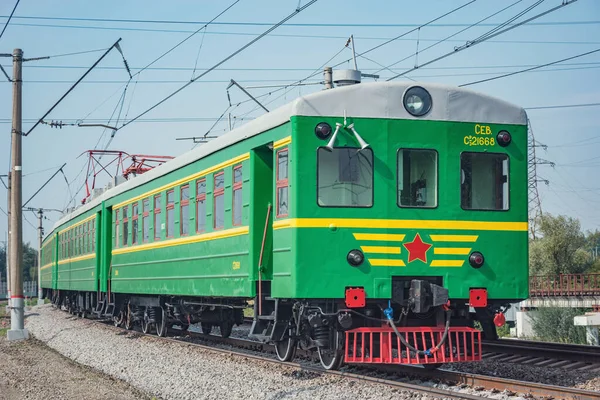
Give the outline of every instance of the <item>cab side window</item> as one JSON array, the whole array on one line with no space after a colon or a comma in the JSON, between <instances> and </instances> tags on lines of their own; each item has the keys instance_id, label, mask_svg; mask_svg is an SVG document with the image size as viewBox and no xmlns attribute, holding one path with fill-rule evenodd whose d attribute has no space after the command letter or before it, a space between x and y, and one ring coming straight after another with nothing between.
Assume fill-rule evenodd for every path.
<instances>
[{"instance_id":1,"label":"cab side window","mask_svg":"<svg viewBox=\"0 0 600 400\"><path fill-rule=\"evenodd\" d=\"M509 160L507 154L495 153L482 153L466 152L461 154L461 208L469 210L509 210L509 193L508 188L509 183L508 179L509 175Z\"/></svg>"},{"instance_id":2,"label":"cab side window","mask_svg":"<svg viewBox=\"0 0 600 400\"><path fill-rule=\"evenodd\" d=\"M276 212L276 217L283 217L288 216L289 210L289 193L288 170L288 149L284 149L277 152L277 168L276 191L276 203L277 207Z\"/></svg>"}]
</instances>

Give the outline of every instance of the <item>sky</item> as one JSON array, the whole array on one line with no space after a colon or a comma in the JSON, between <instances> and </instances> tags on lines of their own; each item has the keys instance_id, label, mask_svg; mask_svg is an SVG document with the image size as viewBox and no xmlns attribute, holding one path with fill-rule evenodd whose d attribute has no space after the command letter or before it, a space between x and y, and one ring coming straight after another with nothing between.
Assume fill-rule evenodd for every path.
<instances>
[{"instance_id":1,"label":"sky","mask_svg":"<svg viewBox=\"0 0 600 400\"><path fill-rule=\"evenodd\" d=\"M230 91L232 107L228 101L226 87L233 78L271 110L299 96L322 90L320 69L325 65L351 68L351 49L344 47L349 36L353 34L358 55L397 36L411 32L357 58L358 69L364 73L380 75L381 81L449 53L454 54L396 78L459 85L526 69L600 49L600 1L580 0L462 51L454 51L536 4L534 0L496 2L492 0L460 1L424 0L409 2L334 0L318 0L278 28L135 121L127 123L198 75L208 70L308 2L304 0L174 1L168 2L133 0L127 1L21 0L0 41L0 53L11 53L14 48L23 48L25 58L51 57L23 64L23 128L26 132L118 39L122 55L113 49L45 120L122 126L111 139L111 131L98 127L65 126L61 129L40 125L23 139L23 200L29 199L64 162L67 166L27 206L61 209L81 202L87 165L86 151L94 148L126 151L131 154L179 155L191 149L194 143L176 138L223 134L228 131L227 114L231 114L235 127L265 112L234 87ZM578 217L584 230L600 229L600 52L528 72L472 85L471 89L526 107L537 143L536 157L554 163L537 165L538 185L543 212ZM0 78L0 176L9 170L12 94L12 84ZM36 214L25 212L24 239L37 247ZM519 22L561 5L562 0L544 0L515 21ZM4 240L7 228L5 190L0 184L0 242ZM16 1L2 0L0 4L0 27L4 27ZM146 69L142 69L228 8L233 5L208 26ZM44 225L47 234L61 214L48 211ZM291 84L301 80L302 86L260 88L256 86ZM11 58L0 58L0 64L11 74ZM461 6L465 6L420 29L416 28ZM104 186L109 177L99 174L97 187ZM123 57L134 76L130 80ZM224 112L225 117L210 130Z\"/></svg>"}]
</instances>

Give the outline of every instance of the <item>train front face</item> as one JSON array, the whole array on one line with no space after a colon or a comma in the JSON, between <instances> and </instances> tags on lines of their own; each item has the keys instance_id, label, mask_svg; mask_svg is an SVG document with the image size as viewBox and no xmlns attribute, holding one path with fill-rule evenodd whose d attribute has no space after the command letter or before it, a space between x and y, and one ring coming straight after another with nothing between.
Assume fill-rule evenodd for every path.
<instances>
[{"instance_id":1,"label":"train front face","mask_svg":"<svg viewBox=\"0 0 600 400\"><path fill-rule=\"evenodd\" d=\"M391 305L395 317L401 312L408 313L409 324L433 325L441 323L431 311L451 304L453 324L468 325L474 316L493 334L492 321L503 322L500 313L504 305L528 297L527 158L527 129L525 112L519 107L463 89L428 85L417 86L398 84L363 84L321 92L311 105L319 110L333 108L332 117L294 116L293 155L297 159L295 221L297 250L294 289L296 298L337 299L338 307L347 307L383 317L382 310Z\"/></svg>"}]
</instances>

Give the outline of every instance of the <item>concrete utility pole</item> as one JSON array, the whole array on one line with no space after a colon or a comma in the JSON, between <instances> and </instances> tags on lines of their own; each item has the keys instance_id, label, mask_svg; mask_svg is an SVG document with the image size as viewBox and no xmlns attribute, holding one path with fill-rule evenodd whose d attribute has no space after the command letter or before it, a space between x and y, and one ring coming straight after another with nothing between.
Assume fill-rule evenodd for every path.
<instances>
[{"instance_id":1,"label":"concrete utility pole","mask_svg":"<svg viewBox=\"0 0 600 400\"><path fill-rule=\"evenodd\" d=\"M38 257L38 268L37 281L38 295L38 305L44 304L43 295L42 297L41 276L42 252L43 230L43 210L39 208L38 213L39 224L38 228L39 232Z\"/></svg>"},{"instance_id":2,"label":"concrete utility pole","mask_svg":"<svg viewBox=\"0 0 600 400\"><path fill-rule=\"evenodd\" d=\"M11 211L10 207L11 199L11 174L9 170L7 181L7 215L8 229L6 247L6 272L7 294L7 300L6 314L10 313L11 305L12 305L11 298L11 291L10 284L11 286L10 277L10 235L10 225Z\"/></svg>"},{"instance_id":3,"label":"concrete utility pole","mask_svg":"<svg viewBox=\"0 0 600 400\"><path fill-rule=\"evenodd\" d=\"M28 339L28 332L24 327L24 303L22 273L23 250L22 245L22 120L22 71L23 53L21 49L14 49L13 54L13 109L12 128L11 169L10 234L11 297L12 304L11 309L11 328L7 333L8 341Z\"/></svg>"}]
</instances>

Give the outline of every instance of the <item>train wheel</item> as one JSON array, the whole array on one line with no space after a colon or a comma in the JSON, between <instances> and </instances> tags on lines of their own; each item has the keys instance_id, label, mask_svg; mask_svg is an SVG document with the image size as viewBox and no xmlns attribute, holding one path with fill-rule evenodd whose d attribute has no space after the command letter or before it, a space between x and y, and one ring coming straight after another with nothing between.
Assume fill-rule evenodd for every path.
<instances>
[{"instance_id":1,"label":"train wheel","mask_svg":"<svg viewBox=\"0 0 600 400\"><path fill-rule=\"evenodd\" d=\"M320 361L323 367L327 370L335 370L339 369L343 361L343 345L342 334L336 330L329 336L332 336L331 344L328 348L320 347L317 349Z\"/></svg>"},{"instance_id":2,"label":"train wheel","mask_svg":"<svg viewBox=\"0 0 600 400\"><path fill-rule=\"evenodd\" d=\"M133 328L133 320L132 316L130 312L128 312L126 318L125 317L124 327L125 329L130 330Z\"/></svg>"},{"instance_id":3,"label":"train wheel","mask_svg":"<svg viewBox=\"0 0 600 400\"><path fill-rule=\"evenodd\" d=\"M233 326L233 323L229 321L223 321L225 322L221 322L219 326L220 328L221 336L224 338L228 338L231 334Z\"/></svg>"},{"instance_id":4,"label":"train wheel","mask_svg":"<svg viewBox=\"0 0 600 400\"><path fill-rule=\"evenodd\" d=\"M141 323L141 328L143 333L146 334L150 332L150 325L151 325L148 321L144 320L142 320Z\"/></svg>"},{"instance_id":5,"label":"train wheel","mask_svg":"<svg viewBox=\"0 0 600 400\"><path fill-rule=\"evenodd\" d=\"M122 310L117 317L113 317L113 322L115 327L118 327L122 326L125 316L124 318L124 313Z\"/></svg>"},{"instance_id":6,"label":"train wheel","mask_svg":"<svg viewBox=\"0 0 600 400\"><path fill-rule=\"evenodd\" d=\"M209 323L201 323L201 327L202 331L203 334L207 334L207 335L211 333L213 325Z\"/></svg>"},{"instance_id":7,"label":"train wheel","mask_svg":"<svg viewBox=\"0 0 600 400\"><path fill-rule=\"evenodd\" d=\"M275 347L277 358L281 361L286 362L290 361L295 357L297 346L297 342L293 336L291 327L288 331L287 338L281 341L275 342Z\"/></svg>"},{"instance_id":8,"label":"train wheel","mask_svg":"<svg viewBox=\"0 0 600 400\"><path fill-rule=\"evenodd\" d=\"M141 327L142 331L144 334L148 334L150 332L150 328L151 324L148 320L148 314L147 316L148 310L147 306L146 309L142 318L141 323Z\"/></svg>"},{"instance_id":9,"label":"train wheel","mask_svg":"<svg viewBox=\"0 0 600 400\"><path fill-rule=\"evenodd\" d=\"M161 307L160 310L160 319L156 324L156 332L158 336L163 337L167 336L168 327L167 320L167 313L165 309L166 308Z\"/></svg>"}]
</instances>

